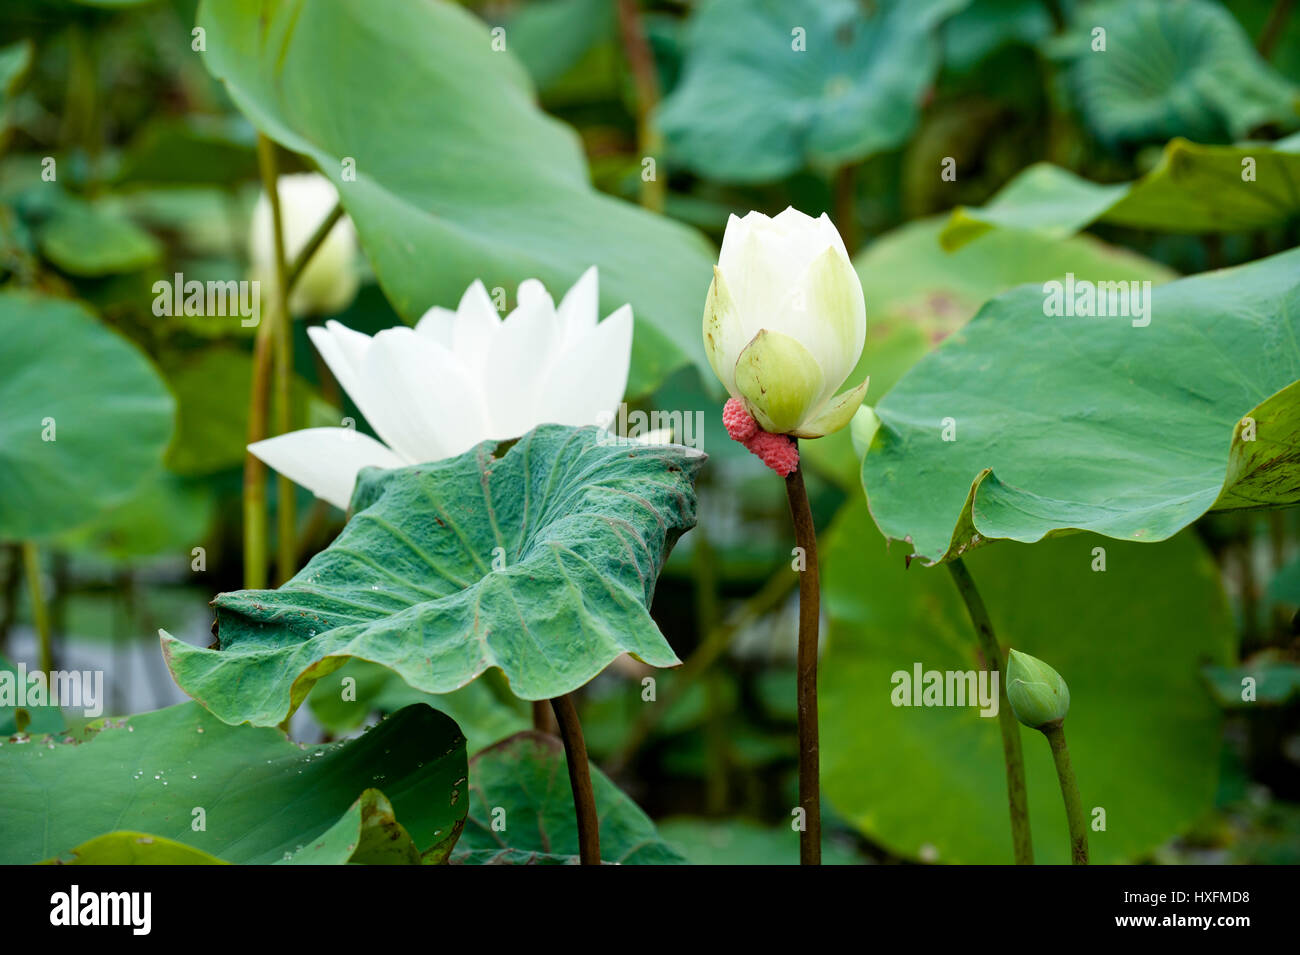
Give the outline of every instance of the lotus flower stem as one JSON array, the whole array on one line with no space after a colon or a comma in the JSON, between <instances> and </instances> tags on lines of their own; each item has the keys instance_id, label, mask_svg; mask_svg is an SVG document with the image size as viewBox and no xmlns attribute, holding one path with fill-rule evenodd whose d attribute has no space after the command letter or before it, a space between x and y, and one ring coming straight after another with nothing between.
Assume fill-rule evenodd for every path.
<instances>
[{"instance_id":1,"label":"lotus flower stem","mask_svg":"<svg viewBox=\"0 0 1300 955\"><path fill-rule=\"evenodd\" d=\"M1072 865L1089 865L1089 858L1086 820L1063 729L1063 721L1056 721L1040 728L1047 738L1051 748L1065 807L1070 837Z\"/></svg>"},{"instance_id":2,"label":"lotus flower stem","mask_svg":"<svg viewBox=\"0 0 1300 955\"><path fill-rule=\"evenodd\" d=\"M289 268L286 257L282 213L279 197L276 147L268 137L259 133L258 142L259 167L272 213L276 282L276 298L271 316L275 421L276 432L282 434L290 432L292 422L291 393L292 371L292 315L288 308L289 294L288 284ZM283 475L277 475L277 582L282 583L292 576L296 566L297 523L296 518L296 492L293 482Z\"/></svg>"},{"instance_id":3,"label":"lotus flower stem","mask_svg":"<svg viewBox=\"0 0 1300 955\"><path fill-rule=\"evenodd\" d=\"M849 163L839 168L835 174L833 186L834 198L834 212L835 224L851 256L856 249L858 242L858 234L856 212L857 164Z\"/></svg>"},{"instance_id":4,"label":"lotus flower stem","mask_svg":"<svg viewBox=\"0 0 1300 955\"><path fill-rule=\"evenodd\" d=\"M1260 55L1266 59L1270 57L1277 42L1280 37L1294 7L1295 0L1276 0L1262 29L1256 45Z\"/></svg>"},{"instance_id":5,"label":"lotus flower stem","mask_svg":"<svg viewBox=\"0 0 1300 955\"><path fill-rule=\"evenodd\" d=\"M552 708L545 699L531 703L533 727L535 731L555 735L559 732Z\"/></svg>"},{"instance_id":6,"label":"lotus flower stem","mask_svg":"<svg viewBox=\"0 0 1300 955\"><path fill-rule=\"evenodd\" d=\"M638 148L644 158L657 159L662 151L662 138L652 118L660 97L658 75L652 51L645 32L637 0L616 0L621 40L634 87L634 104L637 126ZM663 213L666 191L666 179L661 178L657 169L651 179L641 178L640 204L651 211Z\"/></svg>"},{"instance_id":7,"label":"lotus flower stem","mask_svg":"<svg viewBox=\"0 0 1300 955\"><path fill-rule=\"evenodd\" d=\"M998 674L999 709L998 718L1002 738L1012 835L1014 859L1017 865L1033 865L1032 837L1030 827L1024 761L1020 736L1020 725L1008 701L1002 665L1002 652L982 598L968 570L959 557L946 564L966 605L989 674Z\"/></svg>"},{"instance_id":8,"label":"lotus flower stem","mask_svg":"<svg viewBox=\"0 0 1300 955\"><path fill-rule=\"evenodd\" d=\"M43 593L38 545L31 541L24 541L21 545L24 573L27 580L34 627L38 635L40 664L42 671L48 674L53 671L53 662L50 617Z\"/></svg>"},{"instance_id":9,"label":"lotus flower stem","mask_svg":"<svg viewBox=\"0 0 1300 955\"><path fill-rule=\"evenodd\" d=\"M802 465L786 476L786 486L797 545L803 552L804 568L799 574L799 628L797 658L797 707L799 750L799 805L804 814L804 827L800 835L800 861L802 865L821 865L821 840L817 682L820 611L820 595L815 527L803 478Z\"/></svg>"},{"instance_id":10,"label":"lotus flower stem","mask_svg":"<svg viewBox=\"0 0 1300 955\"><path fill-rule=\"evenodd\" d=\"M600 865L599 826L585 741L572 695L566 694L550 700L564 746L578 829L580 862L584 865Z\"/></svg>"},{"instance_id":11,"label":"lotus flower stem","mask_svg":"<svg viewBox=\"0 0 1300 955\"><path fill-rule=\"evenodd\" d=\"M267 437L272 374L276 399L276 431L282 434L291 430L292 316L288 308L289 296L308 263L344 213L341 203L336 203L290 265L286 260L274 144L266 136L258 136L259 168L272 213L276 266L276 297L266 321L258 328L254 348L248 432L249 445ZM251 454L246 455L244 474L244 587L251 589L266 588L268 575L268 543L266 504L267 467ZM277 479L277 576L281 582L291 577L297 566L296 492L292 480L281 475Z\"/></svg>"}]
</instances>

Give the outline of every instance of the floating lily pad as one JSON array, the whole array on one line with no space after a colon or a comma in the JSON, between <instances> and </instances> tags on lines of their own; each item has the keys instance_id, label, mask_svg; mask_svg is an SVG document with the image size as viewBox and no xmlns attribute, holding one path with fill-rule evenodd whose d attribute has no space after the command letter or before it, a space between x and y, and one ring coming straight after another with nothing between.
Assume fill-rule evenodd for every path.
<instances>
[{"instance_id":1,"label":"floating lily pad","mask_svg":"<svg viewBox=\"0 0 1300 955\"><path fill-rule=\"evenodd\" d=\"M834 168L901 145L915 128L921 103L938 70L940 45L935 28L968 0L881 0L868 6L849 0L716 0L700 6L690 25L687 59L681 81L663 102L658 119L673 155L705 177L734 182L763 182L781 178L808 166Z\"/></svg>"},{"instance_id":2,"label":"floating lily pad","mask_svg":"<svg viewBox=\"0 0 1300 955\"><path fill-rule=\"evenodd\" d=\"M172 426L173 400L148 359L129 342L71 302L16 292L0 292L0 409L0 538L41 538L79 526L126 499L159 469Z\"/></svg>"},{"instance_id":3,"label":"floating lily pad","mask_svg":"<svg viewBox=\"0 0 1300 955\"><path fill-rule=\"evenodd\" d=\"M23 864L48 859L121 827L172 840L232 863L289 862L301 851L324 861L324 852L312 847L326 835L331 846L360 795L371 786L383 786L413 842L425 854L444 855L457 836L465 815L466 760L463 737L452 720L423 705L407 707L357 739L303 748L275 729L227 726L193 702L150 713L92 723L85 737L48 737L0 744L0 826L7 835L0 845L0 862Z\"/></svg>"},{"instance_id":4,"label":"floating lily pad","mask_svg":"<svg viewBox=\"0 0 1300 955\"><path fill-rule=\"evenodd\" d=\"M863 463L862 476L877 524L889 538L909 541L915 554L930 562L952 559L979 543L1001 538L1030 542L1075 528L1136 541L1163 541L1210 510L1300 503L1300 382L1300 251L1294 250L1243 266L1179 280L1151 289L1147 327L1130 317L1049 317L1043 288L1024 286L989 302L972 321L922 361L875 407L882 424Z\"/></svg>"},{"instance_id":5,"label":"floating lily pad","mask_svg":"<svg viewBox=\"0 0 1300 955\"><path fill-rule=\"evenodd\" d=\"M526 730L476 755L470 763L470 807L463 834L451 854L453 864L577 864L579 848L572 794L563 747L558 738ZM591 775L600 828L601 859L608 863L648 865L684 863L684 859L660 838L647 815L594 766Z\"/></svg>"},{"instance_id":6,"label":"floating lily pad","mask_svg":"<svg viewBox=\"0 0 1300 955\"><path fill-rule=\"evenodd\" d=\"M1105 811L1105 831L1089 830L1091 857L1098 863L1132 862L1186 829L1215 804L1222 718L1201 677L1201 665L1231 660L1232 626L1217 570L1203 546L1189 532L1159 545L1140 545L1079 534L1030 546L1010 544L974 552L967 560L1003 648L1021 649L1047 662L1063 676L1072 692L1066 732L1089 826ZM838 813L875 841L904 856L943 863L1009 863L1013 860L999 722L970 706L894 706L894 672L969 671L982 667L969 618L947 571L905 565L901 548L887 549L860 499L844 510L824 542L825 599L831 622L821 667L820 701L823 791ZM1049 747L1039 732L1021 729L1035 854L1038 863L1066 863L1070 857L1067 825ZM1099 566L1097 548L1104 549L1104 572Z\"/></svg>"},{"instance_id":7,"label":"floating lily pad","mask_svg":"<svg viewBox=\"0 0 1300 955\"><path fill-rule=\"evenodd\" d=\"M183 689L229 723L279 724L301 703L314 683L354 657L385 665L417 690L444 694L465 685L492 666L501 669L517 697L535 700L557 697L586 683L621 653L629 652L658 667L680 662L648 613L658 575L674 541L695 522L694 478L704 456L680 446L620 445L599 429L546 425L531 431L498 458L496 442L484 442L457 458L389 471L363 470L352 500L353 517L336 540L279 590L224 593L216 598L219 651L194 648L164 633L163 648L173 675Z\"/></svg>"},{"instance_id":8,"label":"floating lily pad","mask_svg":"<svg viewBox=\"0 0 1300 955\"><path fill-rule=\"evenodd\" d=\"M632 392L646 391L671 370L692 360L707 374L699 339L700 312L711 276L712 250L697 232L592 189L577 135L538 109L529 79L508 46L502 52L485 24L453 3L359 0L304 4L282 0L223 0L201 3L197 22L208 32L204 62L254 125L292 151L306 155L335 183L381 286L405 320L415 321L432 305L454 306L473 279L512 290L523 278L538 277L557 295L593 264L599 266L602 315L630 301L636 310Z\"/></svg>"}]
</instances>

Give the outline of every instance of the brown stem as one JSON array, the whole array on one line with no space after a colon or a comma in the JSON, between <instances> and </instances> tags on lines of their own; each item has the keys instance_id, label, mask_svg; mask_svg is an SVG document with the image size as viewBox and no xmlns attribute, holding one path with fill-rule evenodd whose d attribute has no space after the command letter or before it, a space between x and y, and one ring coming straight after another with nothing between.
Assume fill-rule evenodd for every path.
<instances>
[{"instance_id":1,"label":"brown stem","mask_svg":"<svg viewBox=\"0 0 1300 955\"><path fill-rule=\"evenodd\" d=\"M1257 50L1263 58L1268 59L1281 35L1294 6L1295 0L1276 0L1257 42Z\"/></svg>"},{"instance_id":2,"label":"brown stem","mask_svg":"<svg viewBox=\"0 0 1300 955\"><path fill-rule=\"evenodd\" d=\"M658 77L652 51L645 33L637 0L617 0L617 6L621 40L634 85L638 146L643 158L655 159L654 179L647 180L642 176L640 201L645 208L662 213L665 204L666 186L658 168L658 158L662 151L662 139L651 118L660 97Z\"/></svg>"},{"instance_id":3,"label":"brown stem","mask_svg":"<svg viewBox=\"0 0 1300 955\"><path fill-rule=\"evenodd\" d=\"M535 731L553 735L558 735L558 729L552 707L546 700L532 701L532 715L533 727Z\"/></svg>"},{"instance_id":4,"label":"brown stem","mask_svg":"<svg viewBox=\"0 0 1300 955\"><path fill-rule=\"evenodd\" d=\"M851 257L856 253L859 240L856 213L856 164L846 164L836 171L834 185L834 211L835 223Z\"/></svg>"},{"instance_id":5,"label":"brown stem","mask_svg":"<svg viewBox=\"0 0 1300 955\"><path fill-rule=\"evenodd\" d=\"M797 658L797 703L799 754L799 805L804 814L804 827L800 835L800 862L804 865L821 865L821 821L820 817L817 673L819 634L819 576L815 527L800 466L786 477L786 486L797 546L802 550L804 563L799 575L799 628Z\"/></svg>"},{"instance_id":6,"label":"brown stem","mask_svg":"<svg viewBox=\"0 0 1300 955\"><path fill-rule=\"evenodd\" d=\"M576 709L571 695L566 694L550 700L564 746L578 829L580 862L584 865L600 865L599 826L585 741Z\"/></svg>"},{"instance_id":7,"label":"brown stem","mask_svg":"<svg viewBox=\"0 0 1300 955\"><path fill-rule=\"evenodd\" d=\"M971 576L962 559L958 558L946 564L966 605L975 630L980 650L991 678L996 677L999 696L998 718L1001 732L1015 862L1019 865L1033 865L1033 854L1020 726L1008 701L1001 667L1002 653L985 606Z\"/></svg>"}]
</instances>

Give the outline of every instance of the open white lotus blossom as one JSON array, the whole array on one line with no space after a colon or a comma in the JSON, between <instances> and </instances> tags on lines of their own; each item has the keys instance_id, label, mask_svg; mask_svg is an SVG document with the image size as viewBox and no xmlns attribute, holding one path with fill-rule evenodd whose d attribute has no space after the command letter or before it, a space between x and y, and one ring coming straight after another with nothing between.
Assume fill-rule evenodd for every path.
<instances>
[{"instance_id":1,"label":"open white lotus blossom","mask_svg":"<svg viewBox=\"0 0 1300 955\"><path fill-rule=\"evenodd\" d=\"M333 227L300 275L290 296L289 310L294 315L335 313L350 304L358 291L357 242L354 225L345 215ZM338 202L338 194L332 182L316 172L280 176L277 181L286 259L291 264ZM250 254L253 278L260 282L265 301L274 301L277 280L272 210L268 196L264 192L259 195L252 214L250 229Z\"/></svg>"},{"instance_id":2,"label":"open white lotus blossom","mask_svg":"<svg viewBox=\"0 0 1300 955\"><path fill-rule=\"evenodd\" d=\"M541 282L530 278L519 285L517 307L502 320L482 282L476 280L463 295L456 310L432 307L413 328L395 326L370 337L333 321L308 330L317 351L383 442L346 427L309 428L257 442L248 449L271 467L339 508L347 509L359 470L364 467L396 468L459 455L485 439L515 439L542 423L583 426L609 421L625 392L630 365L634 315L626 304L598 323L598 275L593 266L570 289L557 308Z\"/></svg>"},{"instance_id":3,"label":"open white lotus blossom","mask_svg":"<svg viewBox=\"0 0 1300 955\"><path fill-rule=\"evenodd\" d=\"M859 361L865 341L866 319L862 288L839 233L825 214L816 219L790 207L772 218L754 211L742 218L730 216L706 302L703 325L706 350L713 369L727 389L766 432L804 438L820 437L846 426L866 395L867 381L836 397L835 393Z\"/></svg>"}]
</instances>

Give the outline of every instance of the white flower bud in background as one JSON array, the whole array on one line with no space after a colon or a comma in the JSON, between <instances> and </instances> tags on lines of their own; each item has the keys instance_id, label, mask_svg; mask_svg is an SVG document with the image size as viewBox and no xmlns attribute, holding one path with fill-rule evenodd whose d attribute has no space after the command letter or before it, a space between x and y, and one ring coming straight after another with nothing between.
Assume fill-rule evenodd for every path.
<instances>
[{"instance_id":1,"label":"white flower bud in background","mask_svg":"<svg viewBox=\"0 0 1300 955\"><path fill-rule=\"evenodd\" d=\"M351 303L359 286L357 238L351 220L345 216L338 221L312 258L295 285L289 303L290 311L294 316L337 313ZM279 176L277 188L280 201L286 260L290 266L338 201L337 191L330 181L316 172ZM276 267L272 210L268 196L263 192L259 196L252 215L250 233L250 255L253 279L259 281L264 302L274 302L276 294Z\"/></svg>"}]
</instances>

